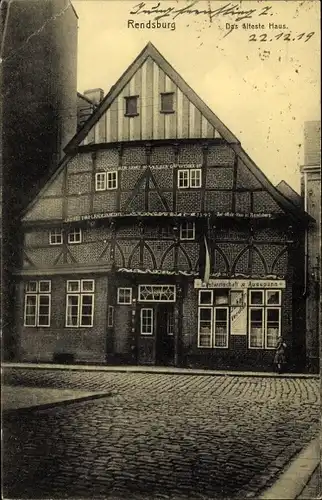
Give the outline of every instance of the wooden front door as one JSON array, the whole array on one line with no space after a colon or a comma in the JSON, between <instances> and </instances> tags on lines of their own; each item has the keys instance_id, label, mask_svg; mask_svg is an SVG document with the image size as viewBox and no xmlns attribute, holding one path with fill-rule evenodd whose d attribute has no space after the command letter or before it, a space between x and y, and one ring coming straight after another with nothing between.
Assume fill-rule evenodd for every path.
<instances>
[{"instance_id":1,"label":"wooden front door","mask_svg":"<svg viewBox=\"0 0 322 500\"><path fill-rule=\"evenodd\" d=\"M173 304L165 304L159 303L151 305L145 305L138 309L139 317L138 364L143 364L174 365L174 309Z\"/></svg>"}]
</instances>

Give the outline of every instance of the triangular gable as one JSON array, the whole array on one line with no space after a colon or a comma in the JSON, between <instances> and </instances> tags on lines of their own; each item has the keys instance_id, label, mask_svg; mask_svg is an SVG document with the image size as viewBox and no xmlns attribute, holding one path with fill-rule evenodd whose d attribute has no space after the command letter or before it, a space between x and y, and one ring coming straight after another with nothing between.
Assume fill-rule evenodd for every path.
<instances>
[{"instance_id":1,"label":"triangular gable","mask_svg":"<svg viewBox=\"0 0 322 500\"><path fill-rule=\"evenodd\" d=\"M224 138L229 143L238 143L239 141L183 79L152 44L148 44L111 89L98 108L66 147L64 151L69 151L81 144L109 142L119 142L129 140L134 140L178 138ZM139 95L139 113L137 117L124 117L124 98L131 95ZM164 114L160 113L160 93L174 92L174 105L176 113Z\"/></svg>"}]
</instances>

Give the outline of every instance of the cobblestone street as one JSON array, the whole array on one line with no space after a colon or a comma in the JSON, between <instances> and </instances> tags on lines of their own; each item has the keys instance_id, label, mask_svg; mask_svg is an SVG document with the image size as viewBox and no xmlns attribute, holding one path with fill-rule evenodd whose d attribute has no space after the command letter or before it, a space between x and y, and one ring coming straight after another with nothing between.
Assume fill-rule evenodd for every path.
<instances>
[{"instance_id":1,"label":"cobblestone street","mask_svg":"<svg viewBox=\"0 0 322 500\"><path fill-rule=\"evenodd\" d=\"M316 435L319 425L319 380L315 379L223 376L207 376L104 372L90 372L54 370L33 370L7 368L4 374L4 384L11 385L102 391L113 394L103 398L44 409L34 409L25 414L17 413L4 416L4 498L40 498L93 497L155 500L160 499L228 499L253 497L268 484L296 453Z\"/></svg>"}]
</instances>

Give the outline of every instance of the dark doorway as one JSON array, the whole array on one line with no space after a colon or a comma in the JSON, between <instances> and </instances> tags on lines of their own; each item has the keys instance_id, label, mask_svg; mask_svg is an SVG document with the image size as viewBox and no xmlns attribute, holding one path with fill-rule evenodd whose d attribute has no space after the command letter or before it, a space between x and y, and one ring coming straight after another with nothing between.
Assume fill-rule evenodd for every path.
<instances>
[{"instance_id":1,"label":"dark doorway","mask_svg":"<svg viewBox=\"0 0 322 500\"><path fill-rule=\"evenodd\" d=\"M156 326L157 330L156 335L156 364L163 365L174 365L174 308L172 304L158 304L157 315L157 321Z\"/></svg>"}]
</instances>

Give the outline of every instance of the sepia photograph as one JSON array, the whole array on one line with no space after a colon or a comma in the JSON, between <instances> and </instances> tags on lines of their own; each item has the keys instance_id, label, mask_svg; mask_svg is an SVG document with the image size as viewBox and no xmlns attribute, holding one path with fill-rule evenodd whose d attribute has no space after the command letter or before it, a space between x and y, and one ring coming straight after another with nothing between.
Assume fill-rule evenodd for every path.
<instances>
[{"instance_id":1,"label":"sepia photograph","mask_svg":"<svg viewBox=\"0 0 322 500\"><path fill-rule=\"evenodd\" d=\"M0 13L1 310L1 365L2 499L43 500L85 499L119 500L313 500L322 499L321 424L321 191L320 0L1 0Z\"/></svg>"}]
</instances>

